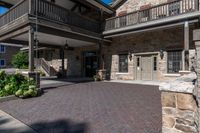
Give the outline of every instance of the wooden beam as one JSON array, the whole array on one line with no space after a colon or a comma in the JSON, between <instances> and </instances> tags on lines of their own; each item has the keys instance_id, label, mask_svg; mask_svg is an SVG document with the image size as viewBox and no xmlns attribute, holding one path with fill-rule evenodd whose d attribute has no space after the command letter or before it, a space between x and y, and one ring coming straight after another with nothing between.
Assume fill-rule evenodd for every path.
<instances>
[{"instance_id":1,"label":"wooden beam","mask_svg":"<svg viewBox=\"0 0 200 133\"><path fill-rule=\"evenodd\" d=\"M27 41L18 40L12 39L10 39L2 42L7 43L15 44L24 45L28 46L29 42ZM40 43L40 41L38 45L41 47L46 47L48 48L61 49L59 48L63 46L53 45L52 45L45 43ZM67 47L69 48L65 48L65 50L74 50L74 48L72 47Z\"/></svg>"},{"instance_id":2,"label":"wooden beam","mask_svg":"<svg viewBox=\"0 0 200 133\"><path fill-rule=\"evenodd\" d=\"M188 72L189 68L189 38L190 40L189 35L189 23L187 20L184 24L184 44L183 57L182 55L183 59L183 71L187 70Z\"/></svg>"},{"instance_id":3,"label":"wooden beam","mask_svg":"<svg viewBox=\"0 0 200 133\"><path fill-rule=\"evenodd\" d=\"M34 32L33 28L30 28L28 33L29 35L29 72L34 72L34 43L35 45L34 38Z\"/></svg>"},{"instance_id":4,"label":"wooden beam","mask_svg":"<svg viewBox=\"0 0 200 133\"><path fill-rule=\"evenodd\" d=\"M6 8L10 8L14 5L1 1L0 2L0 6L2 6Z\"/></svg>"},{"instance_id":5,"label":"wooden beam","mask_svg":"<svg viewBox=\"0 0 200 133\"><path fill-rule=\"evenodd\" d=\"M7 34L0 37L0 42L7 40L8 40L17 36L21 35L25 33L28 33L30 29L30 26L26 26L28 27L25 27L21 29L19 29L17 30Z\"/></svg>"},{"instance_id":6,"label":"wooden beam","mask_svg":"<svg viewBox=\"0 0 200 133\"><path fill-rule=\"evenodd\" d=\"M53 28L42 26L40 26L38 30L40 32L53 35L63 37L74 39L83 41L96 43L96 42L99 40L91 37L87 37L87 35L81 35L81 34L79 35L75 33L71 32L64 31L56 29L57 28Z\"/></svg>"}]
</instances>

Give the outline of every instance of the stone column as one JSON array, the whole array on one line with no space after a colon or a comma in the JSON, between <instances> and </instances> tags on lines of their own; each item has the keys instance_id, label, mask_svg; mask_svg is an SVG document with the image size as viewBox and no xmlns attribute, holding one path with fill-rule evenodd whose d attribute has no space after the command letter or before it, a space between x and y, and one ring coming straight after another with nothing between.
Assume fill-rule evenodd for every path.
<instances>
[{"instance_id":1,"label":"stone column","mask_svg":"<svg viewBox=\"0 0 200 133\"><path fill-rule=\"evenodd\" d=\"M34 29L31 27L28 33L29 35L29 72L34 72Z\"/></svg>"},{"instance_id":2,"label":"stone column","mask_svg":"<svg viewBox=\"0 0 200 133\"><path fill-rule=\"evenodd\" d=\"M193 40L195 44L196 50L196 63L195 67L194 65L197 76L197 85L194 91L194 95L195 95L198 102L199 104L200 102L200 29L196 29L198 30L194 30L193 33ZM198 129L200 132L200 104L198 107L198 111L196 113L196 120L198 123Z\"/></svg>"}]
</instances>

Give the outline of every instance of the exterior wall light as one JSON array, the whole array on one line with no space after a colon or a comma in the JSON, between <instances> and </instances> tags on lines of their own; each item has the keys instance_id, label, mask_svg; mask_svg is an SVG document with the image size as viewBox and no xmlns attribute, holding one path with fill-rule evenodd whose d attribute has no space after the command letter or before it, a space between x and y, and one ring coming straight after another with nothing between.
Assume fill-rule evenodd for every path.
<instances>
[{"instance_id":1,"label":"exterior wall light","mask_svg":"<svg viewBox=\"0 0 200 133\"><path fill-rule=\"evenodd\" d=\"M161 48L160 53L160 58L163 59L164 57L164 52Z\"/></svg>"},{"instance_id":2,"label":"exterior wall light","mask_svg":"<svg viewBox=\"0 0 200 133\"><path fill-rule=\"evenodd\" d=\"M129 52L129 59L131 62L133 57L131 52Z\"/></svg>"}]
</instances>

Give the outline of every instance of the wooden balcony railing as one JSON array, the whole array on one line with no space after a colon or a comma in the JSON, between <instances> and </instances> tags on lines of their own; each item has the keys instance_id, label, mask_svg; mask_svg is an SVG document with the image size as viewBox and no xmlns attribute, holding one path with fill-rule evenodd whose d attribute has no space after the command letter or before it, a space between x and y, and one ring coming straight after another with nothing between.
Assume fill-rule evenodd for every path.
<instances>
[{"instance_id":1,"label":"wooden balcony railing","mask_svg":"<svg viewBox=\"0 0 200 133\"><path fill-rule=\"evenodd\" d=\"M1 27L13 21L27 13L28 15L29 11L29 2L28 0L24 0L14 6L8 11L0 16L0 27Z\"/></svg>"},{"instance_id":2,"label":"wooden balcony railing","mask_svg":"<svg viewBox=\"0 0 200 133\"><path fill-rule=\"evenodd\" d=\"M166 18L171 16L175 16L179 15L193 12L198 11L200 11L199 7L200 3L200 1L198 0L174 0L171 2L165 3L151 7L148 8L143 10L139 10L134 12L129 13L123 16L110 18L106 20L105 32L106 31L124 27L128 26L146 22L150 21L155 20Z\"/></svg>"},{"instance_id":3,"label":"wooden balcony railing","mask_svg":"<svg viewBox=\"0 0 200 133\"><path fill-rule=\"evenodd\" d=\"M43 0L23 0L10 9L9 11L4 14L0 16L0 27L1 27L7 24L24 15L24 14L28 14L34 17L35 17L37 13L38 17L38 18L47 19L45 20L56 22L74 26L90 31L99 33L100 31L100 23L90 19L83 16L70 11L60 6L54 4L50 2Z\"/></svg>"}]
</instances>

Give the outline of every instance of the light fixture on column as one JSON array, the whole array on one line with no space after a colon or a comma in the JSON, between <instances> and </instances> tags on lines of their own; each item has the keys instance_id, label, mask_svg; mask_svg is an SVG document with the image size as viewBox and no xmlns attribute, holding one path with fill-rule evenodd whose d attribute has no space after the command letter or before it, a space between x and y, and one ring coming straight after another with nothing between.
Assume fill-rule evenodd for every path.
<instances>
[{"instance_id":1,"label":"light fixture on column","mask_svg":"<svg viewBox=\"0 0 200 133\"><path fill-rule=\"evenodd\" d=\"M160 53L160 58L163 59L164 57L164 52L161 48Z\"/></svg>"},{"instance_id":2,"label":"light fixture on column","mask_svg":"<svg viewBox=\"0 0 200 133\"><path fill-rule=\"evenodd\" d=\"M131 62L133 57L132 54L129 50L129 59Z\"/></svg>"}]
</instances>

